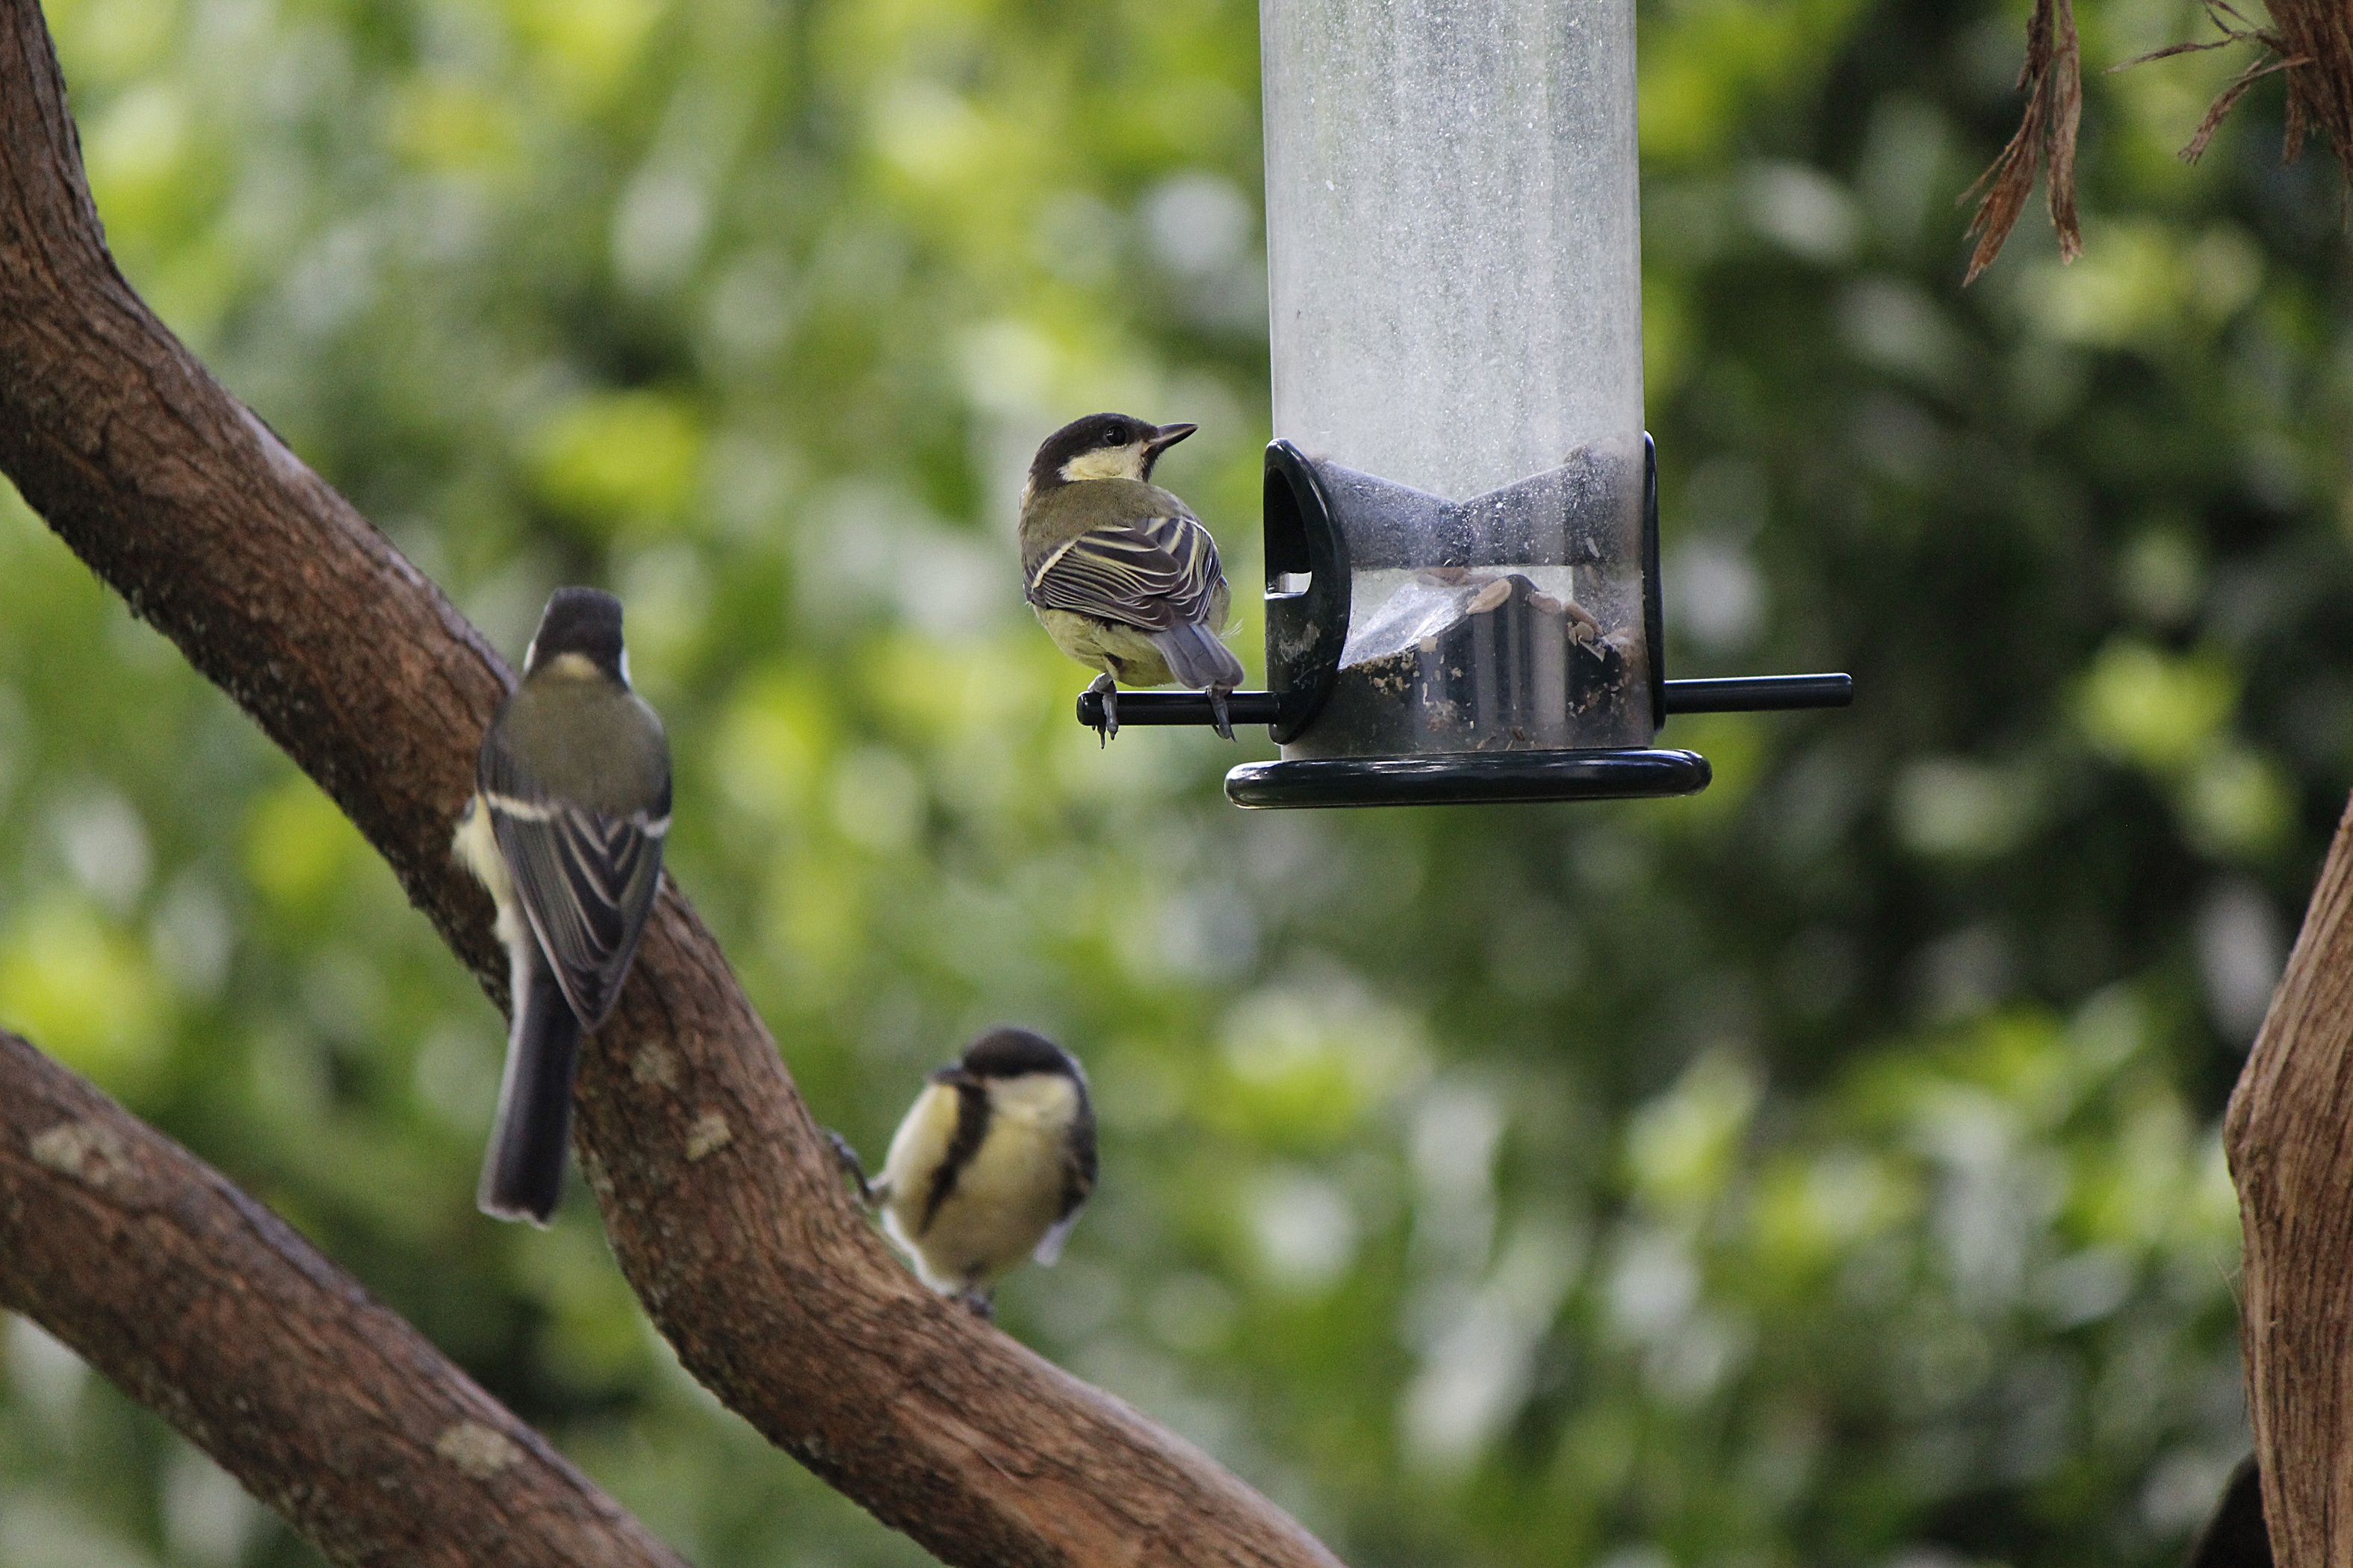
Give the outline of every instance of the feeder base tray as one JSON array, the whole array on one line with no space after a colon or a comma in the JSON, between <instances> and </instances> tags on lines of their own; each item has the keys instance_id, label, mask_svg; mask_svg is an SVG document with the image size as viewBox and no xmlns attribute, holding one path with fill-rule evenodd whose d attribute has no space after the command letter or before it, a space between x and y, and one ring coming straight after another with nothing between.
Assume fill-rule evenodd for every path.
<instances>
[{"instance_id":1,"label":"feeder base tray","mask_svg":"<svg viewBox=\"0 0 2353 1568\"><path fill-rule=\"evenodd\" d=\"M1704 756L1683 750L1632 748L1293 760L1242 764L1227 773L1226 793L1234 805L1247 808L1316 807L1520 803L1670 796L1693 794L1705 787L1713 775Z\"/></svg>"}]
</instances>

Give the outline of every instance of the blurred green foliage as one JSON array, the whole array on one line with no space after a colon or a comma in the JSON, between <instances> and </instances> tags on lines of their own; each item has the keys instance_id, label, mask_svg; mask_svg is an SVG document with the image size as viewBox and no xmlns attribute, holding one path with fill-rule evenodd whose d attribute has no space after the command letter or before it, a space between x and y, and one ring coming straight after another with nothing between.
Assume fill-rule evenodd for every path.
<instances>
[{"instance_id":1,"label":"blurred green foliage","mask_svg":"<svg viewBox=\"0 0 2353 1568\"><path fill-rule=\"evenodd\" d=\"M639 684L670 721L680 769L674 870L719 933L817 1111L875 1153L923 1072L994 1020L1047 1028L1090 1063L1105 1120L1104 1186L1060 1268L1017 1276L1001 1303L1008 1329L1206 1445L1365 1568L1409 1564L2139 1564L2168 1562L2245 1445L2233 1327L2237 1228L2214 1126L2353 770L2353 589L2346 448L2353 367L2334 170L2276 163L2278 89L2259 88L2195 171L2172 157L2232 61L2201 55L2088 82L2085 259L2063 271L2031 225L1966 296L1957 196L2012 129L2024 5L1965 0L1647 0L1642 17L1649 407L1662 452L1676 671L1852 668L1862 700L1848 714L1678 721L1666 736L1713 756L1715 786L1680 804L1247 817L1219 799L1219 771L1267 744L1137 730L1103 751L1069 718L1078 672L1028 622L1008 549L1013 493L1039 433L1103 405L1204 425L1163 469L1222 533L1236 582L1254 582L1257 451L1268 434L1252 7L1217 0L52 0L98 203L127 273L220 374L513 653L553 584L593 580L626 595ZM491 1225L470 1203L501 1049L500 1021L333 809L10 499L0 502L0 1015L269 1201L700 1563L845 1567L923 1559L768 1449L681 1374L617 1279L584 1194L544 1235ZM313 1562L218 1472L26 1323L0 1338L0 1565ZM2083 0L2094 66L2193 35L2188 0Z\"/></svg>"}]
</instances>

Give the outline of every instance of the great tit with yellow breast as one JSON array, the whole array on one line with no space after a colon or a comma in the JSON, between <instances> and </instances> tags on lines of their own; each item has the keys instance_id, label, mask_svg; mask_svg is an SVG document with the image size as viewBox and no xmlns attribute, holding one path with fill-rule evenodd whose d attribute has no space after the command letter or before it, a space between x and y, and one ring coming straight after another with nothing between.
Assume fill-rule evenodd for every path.
<instances>
[{"instance_id":1,"label":"great tit with yellow breast","mask_svg":"<svg viewBox=\"0 0 2353 1568\"><path fill-rule=\"evenodd\" d=\"M870 1204L881 1209L884 1230L933 1289L955 1297L986 1317L995 1282L1027 1258L1052 1265L1094 1185L1097 1173L1095 1126L1085 1075L1076 1059L1043 1036L1006 1026L975 1038L957 1062L934 1072L893 1135L881 1177L869 1187L849 1146L835 1136L835 1147Z\"/></svg>"},{"instance_id":2,"label":"great tit with yellow breast","mask_svg":"<svg viewBox=\"0 0 2353 1568\"><path fill-rule=\"evenodd\" d=\"M1218 636L1227 628L1230 597L1212 536L1180 498L1149 482L1159 455L1198 429L1189 422L1158 426L1127 416L1105 412L1077 420L1050 435L1038 450L1024 487L1018 529L1026 596L1056 645L1074 660L1103 672L1090 689L1102 693L1105 736L1117 732L1116 684L1150 686L1176 683L1208 691L1219 735L1233 739L1224 699L1245 679L1242 664Z\"/></svg>"},{"instance_id":3,"label":"great tit with yellow breast","mask_svg":"<svg viewBox=\"0 0 2353 1568\"><path fill-rule=\"evenodd\" d=\"M512 1022L495 1121L478 1190L478 1205L493 1217L547 1223L562 1192L574 1075L581 1037L605 1023L616 1003L656 897L672 797L669 752L661 721L629 688L620 601L597 590L566 586L552 595L524 659L524 676L487 728L478 760L477 790L457 825L455 853L491 893L497 907L496 932L510 954Z\"/></svg>"}]
</instances>

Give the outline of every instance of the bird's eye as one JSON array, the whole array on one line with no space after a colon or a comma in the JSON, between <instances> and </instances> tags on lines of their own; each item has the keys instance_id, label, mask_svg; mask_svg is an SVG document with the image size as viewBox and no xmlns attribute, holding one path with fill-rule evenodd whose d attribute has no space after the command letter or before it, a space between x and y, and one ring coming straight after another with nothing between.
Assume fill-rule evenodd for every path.
<instances>
[{"instance_id":1,"label":"bird's eye","mask_svg":"<svg viewBox=\"0 0 2353 1568\"><path fill-rule=\"evenodd\" d=\"M1125 424L1114 423L1106 427L1103 434L1103 444L1110 447L1123 447L1129 444L1133 435Z\"/></svg>"}]
</instances>

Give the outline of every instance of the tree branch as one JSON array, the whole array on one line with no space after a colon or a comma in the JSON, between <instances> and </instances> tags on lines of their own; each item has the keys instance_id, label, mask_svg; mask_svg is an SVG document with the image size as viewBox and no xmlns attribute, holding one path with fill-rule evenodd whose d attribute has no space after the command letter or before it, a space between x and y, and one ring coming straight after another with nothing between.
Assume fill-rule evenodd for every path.
<instances>
[{"instance_id":1,"label":"tree branch","mask_svg":"<svg viewBox=\"0 0 2353 1568\"><path fill-rule=\"evenodd\" d=\"M2348 810L2331 846L2290 962L2230 1104L2224 1142L2240 1196L2244 1239L2242 1343L2263 1506L2275 1559L2282 1568L2320 1568L2353 1561L2353 1357L2348 1354L2347 1330L2353 1313L2353 810Z\"/></svg>"},{"instance_id":2,"label":"tree branch","mask_svg":"<svg viewBox=\"0 0 2353 1568\"><path fill-rule=\"evenodd\" d=\"M1335 1560L1292 1521L1183 1441L921 1288L854 1210L768 1036L685 899L666 887L615 1017L586 1047L575 1140L623 1271L683 1363L729 1405L839 1489L949 1562L965 1564L1217 1563L1331 1568ZM36 0L0 0L0 468L67 543L242 707L344 809L493 996L505 988L485 897L449 861L449 827L470 791L475 744L512 674L430 583L206 373L139 301L104 251L54 56Z\"/></svg>"},{"instance_id":3,"label":"tree branch","mask_svg":"<svg viewBox=\"0 0 2353 1568\"><path fill-rule=\"evenodd\" d=\"M32 1317L228 1469L337 1563L467 1568L490 1561L541 1568L685 1568L682 1561L417 1333L225 1177L17 1037L0 1030L0 1303Z\"/></svg>"}]
</instances>

